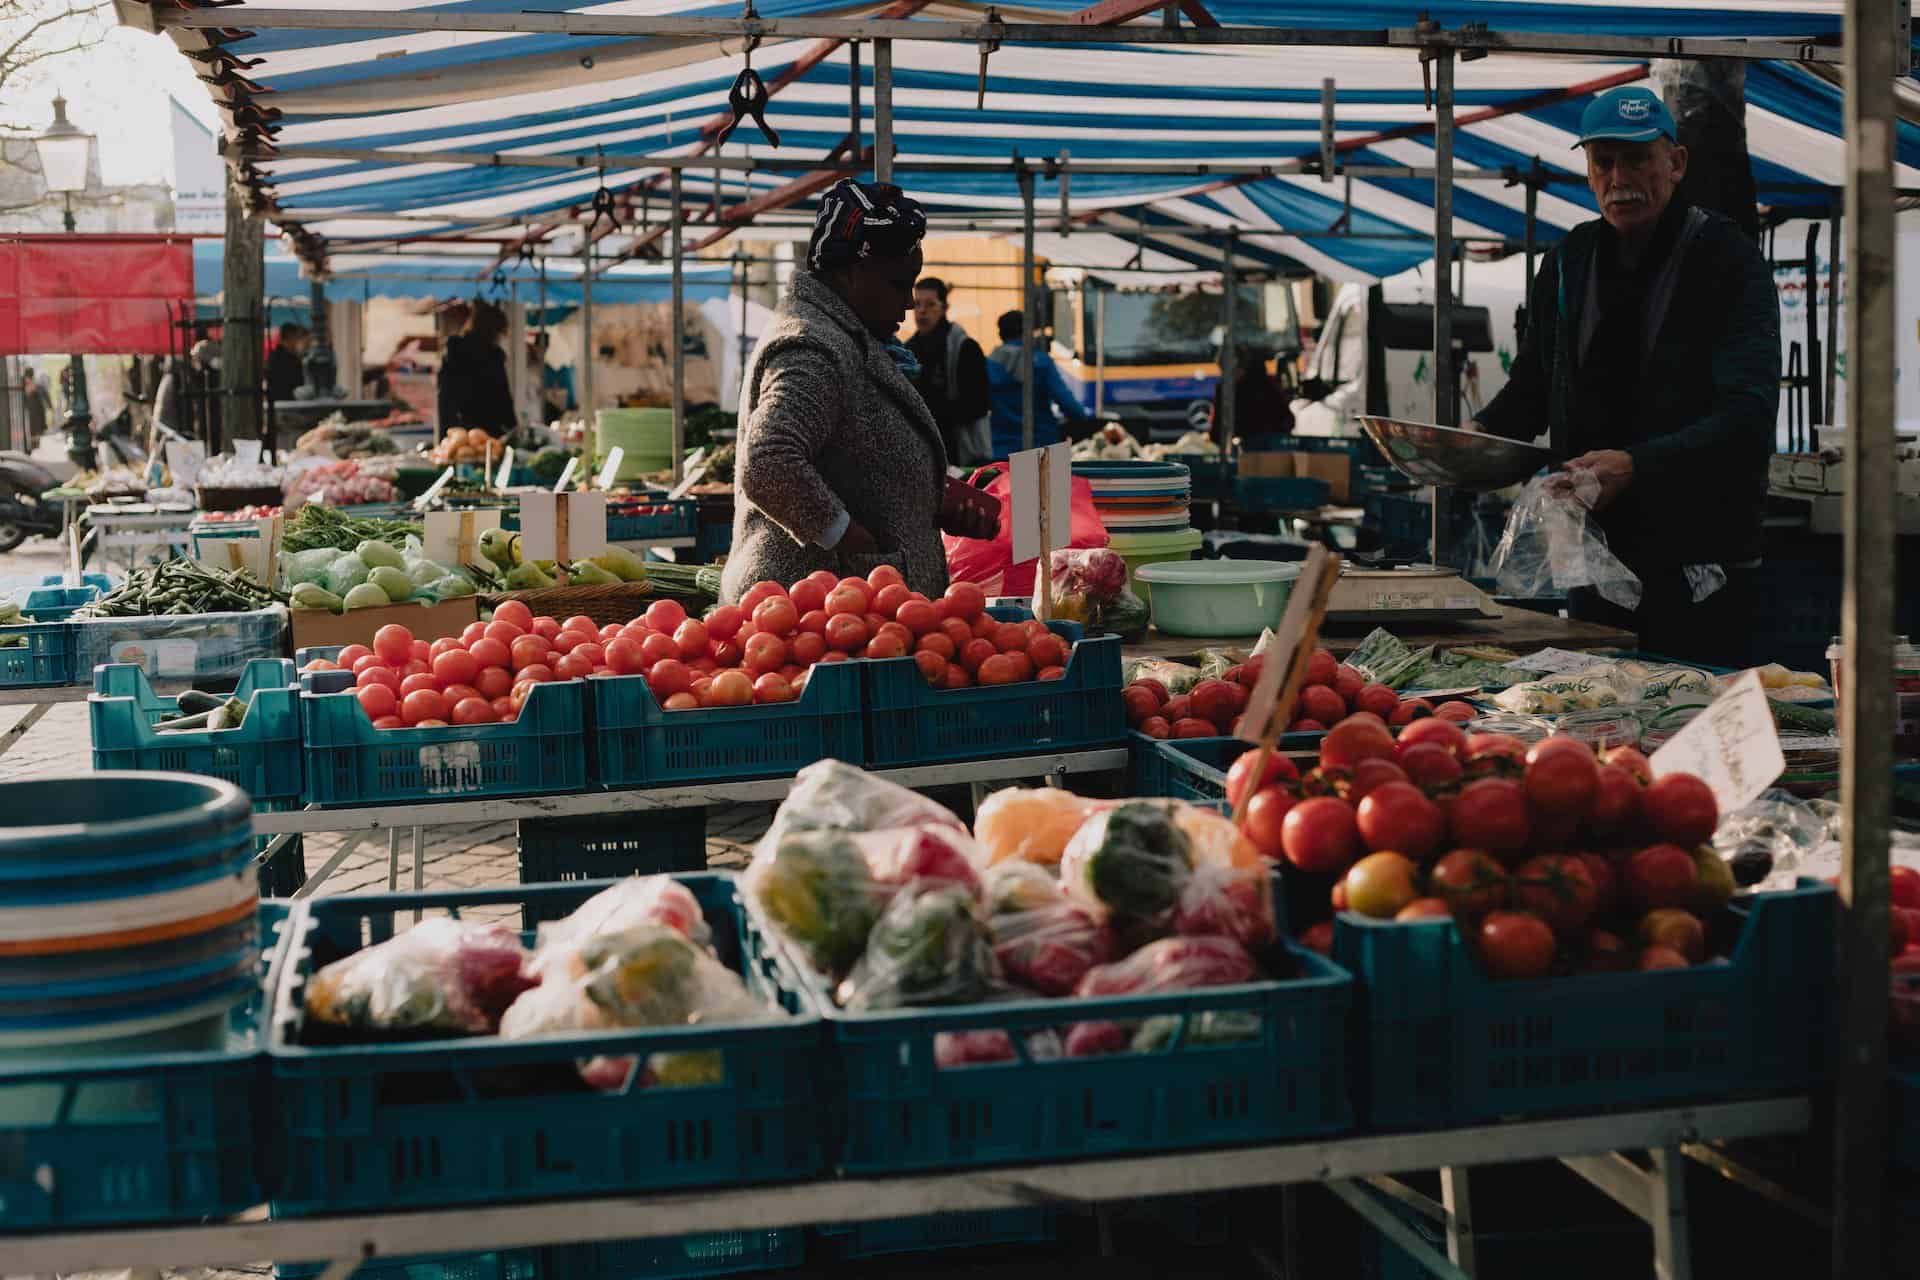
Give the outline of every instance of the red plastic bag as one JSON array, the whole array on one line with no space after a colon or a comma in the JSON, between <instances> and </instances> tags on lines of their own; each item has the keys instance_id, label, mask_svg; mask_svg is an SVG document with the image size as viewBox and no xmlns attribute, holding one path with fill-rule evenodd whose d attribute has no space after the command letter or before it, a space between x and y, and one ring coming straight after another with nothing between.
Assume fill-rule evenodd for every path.
<instances>
[{"instance_id":1,"label":"red plastic bag","mask_svg":"<svg viewBox=\"0 0 1920 1280\"><path fill-rule=\"evenodd\" d=\"M1001 501L999 528L992 540L976 540L942 534L951 579L978 583L988 595L1030 596L1034 588L1037 558L1018 565L1011 565L1011 486L1006 463L993 463L974 472L974 483ZM1076 475L1071 479L1070 548L1106 547L1110 540L1093 502L1090 483Z\"/></svg>"}]
</instances>

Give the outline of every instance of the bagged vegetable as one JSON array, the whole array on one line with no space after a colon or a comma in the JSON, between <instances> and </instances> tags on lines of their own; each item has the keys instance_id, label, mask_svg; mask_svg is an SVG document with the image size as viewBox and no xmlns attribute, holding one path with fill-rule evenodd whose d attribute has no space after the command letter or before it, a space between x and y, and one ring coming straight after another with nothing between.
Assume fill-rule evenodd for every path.
<instances>
[{"instance_id":1,"label":"bagged vegetable","mask_svg":"<svg viewBox=\"0 0 1920 1280\"><path fill-rule=\"evenodd\" d=\"M1076 987L1075 996L1082 998L1144 994L1242 983L1256 980L1260 974L1251 956L1238 942L1224 936L1168 937L1143 947L1121 961L1091 969Z\"/></svg>"},{"instance_id":2,"label":"bagged vegetable","mask_svg":"<svg viewBox=\"0 0 1920 1280\"><path fill-rule=\"evenodd\" d=\"M1142 598L1129 590L1122 590L1112 599L1099 606L1092 621L1097 629L1117 635L1125 642L1136 642L1145 636L1151 617L1149 605Z\"/></svg>"},{"instance_id":3,"label":"bagged vegetable","mask_svg":"<svg viewBox=\"0 0 1920 1280\"><path fill-rule=\"evenodd\" d=\"M350 552L335 553L317 584L336 595L344 596L354 588L368 581L370 568L358 555Z\"/></svg>"},{"instance_id":4,"label":"bagged vegetable","mask_svg":"<svg viewBox=\"0 0 1920 1280\"><path fill-rule=\"evenodd\" d=\"M307 1018L321 1025L345 1029L408 1033L485 1034L497 1029L502 1015L535 981L522 973L529 957L513 930L505 926L438 917L424 920L407 931L322 968L306 986L304 1001Z\"/></svg>"},{"instance_id":5,"label":"bagged vegetable","mask_svg":"<svg viewBox=\"0 0 1920 1280\"><path fill-rule=\"evenodd\" d=\"M1197 868L1206 865L1252 869L1264 873L1270 864L1260 851L1228 817L1211 809L1175 801L1174 821L1191 843L1191 862Z\"/></svg>"},{"instance_id":6,"label":"bagged vegetable","mask_svg":"<svg viewBox=\"0 0 1920 1280\"><path fill-rule=\"evenodd\" d=\"M1217 936L1231 939L1250 951L1260 951L1274 944L1279 937L1271 874L1266 868L1244 868L1211 864L1198 866L1182 891L1174 921L1174 931L1183 936Z\"/></svg>"},{"instance_id":7,"label":"bagged vegetable","mask_svg":"<svg viewBox=\"0 0 1920 1280\"><path fill-rule=\"evenodd\" d=\"M941 825L894 828L856 835L875 879L885 886L898 888L916 880L951 882L977 898L981 889L980 873L986 869L986 855L966 832Z\"/></svg>"},{"instance_id":8,"label":"bagged vegetable","mask_svg":"<svg viewBox=\"0 0 1920 1280\"><path fill-rule=\"evenodd\" d=\"M1192 872L1192 842L1175 820L1177 802L1130 800L1089 817L1068 844L1059 867L1067 894L1105 919L1108 915L1152 925L1169 919Z\"/></svg>"},{"instance_id":9,"label":"bagged vegetable","mask_svg":"<svg viewBox=\"0 0 1920 1280\"><path fill-rule=\"evenodd\" d=\"M650 925L670 928L702 947L711 947L712 935L697 899L683 884L667 875L627 877L592 897L563 919L542 923L537 934L536 972L547 956L594 933L613 933Z\"/></svg>"},{"instance_id":10,"label":"bagged vegetable","mask_svg":"<svg viewBox=\"0 0 1920 1280\"><path fill-rule=\"evenodd\" d=\"M1000 1029L976 1029L963 1031L937 1033L934 1039L935 1067L943 1070L1018 1060L1018 1055L1010 1034ZM1060 1037L1052 1029L1041 1029L1027 1035L1024 1042L1028 1057L1035 1061L1052 1061L1064 1056Z\"/></svg>"},{"instance_id":11,"label":"bagged vegetable","mask_svg":"<svg viewBox=\"0 0 1920 1280\"><path fill-rule=\"evenodd\" d=\"M872 831L884 828L926 825L947 825L965 832L965 826L950 810L897 784L876 777L855 766L829 759L808 766L796 773L793 786L777 810L763 844L787 831L810 830Z\"/></svg>"},{"instance_id":12,"label":"bagged vegetable","mask_svg":"<svg viewBox=\"0 0 1920 1280\"><path fill-rule=\"evenodd\" d=\"M1078 598L1095 607L1114 600L1128 585L1128 572L1126 564L1119 554L1105 546L1053 550L1051 561L1054 594L1057 600ZM1033 606L1037 613L1040 602L1036 583Z\"/></svg>"},{"instance_id":13,"label":"bagged vegetable","mask_svg":"<svg viewBox=\"0 0 1920 1280\"><path fill-rule=\"evenodd\" d=\"M851 832L831 830L770 831L758 845L743 882L776 931L795 947L812 970L831 979L844 975L860 957L890 890L874 878L864 851Z\"/></svg>"},{"instance_id":14,"label":"bagged vegetable","mask_svg":"<svg viewBox=\"0 0 1920 1280\"><path fill-rule=\"evenodd\" d=\"M1602 661L1585 669L1516 684L1494 695L1491 700L1503 710L1523 715L1555 715L1574 710L1589 710L1641 702L1644 698L1645 683L1615 664Z\"/></svg>"},{"instance_id":15,"label":"bagged vegetable","mask_svg":"<svg viewBox=\"0 0 1920 1280\"><path fill-rule=\"evenodd\" d=\"M1206 678L1197 667L1161 659L1140 659L1128 664L1122 674L1122 687L1146 679L1158 681L1173 698L1191 690L1201 679Z\"/></svg>"},{"instance_id":16,"label":"bagged vegetable","mask_svg":"<svg viewBox=\"0 0 1920 1280\"><path fill-rule=\"evenodd\" d=\"M1530 598L1563 594L1575 587L1592 588L1605 599L1623 609L1636 610L1642 596L1639 578L1609 550L1603 530L1587 517L1599 488L1590 472L1572 470L1529 480L1510 512L1505 530L1484 575L1496 578L1500 593Z\"/></svg>"},{"instance_id":17,"label":"bagged vegetable","mask_svg":"<svg viewBox=\"0 0 1920 1280\"><path fill-rule=\"evenodd\" d=\"M312 550L286 553L281 556L282 573L286 585L291 586L306 583L324 586L324 579L331 562L341 554L333 548L321 547Z\"/></svg>"},{"instance_id":18,"label":"bagged vegetable","mask_svg":"<svg viewBox=\"0 0 1920 1280\"><path fill-rule=\"evenodd\" d=\"M1043 867L1017 860L1003 863L989 871L987 882L988 927L997 961L1008 980L1048 996L1068 996L1089 969L1112 959L1116 946L1111 932L1091 911L1069 900L1059 882Z\"/></svg>"},{"instance_id":19,"label":"bagged vegetable","mask_svg":"<svg viewBox=\"0 0 1920 1280\"><path fill-rule=\"evenodd\" d=\"M1179 1045L1204 1046L1252 1041L1260 1036L1261 1015L1245 1010L1217 1010L1188 1015L1163 1015L1145 1020L1133 1036L1129 1048L1134 1053L1163 1052ZM1184 1040L1180 1035L1183 1021L1185 1025Z\"/></svg>"},{"instance_id":20,"label":"bagged vegetable","mask_svg":"<svg viewBox=\"0 0 1920 1280\"><path fill-rule=\"evenodd\" d=\"M1070 839L1088 817L1111 803L1090 800L1063 789L1009 787L994 792L976 808L974 836L984 848L989 865L1013 859L1049 865L1057 865Z\"/></svg>"},{"instance_id":21,"label":"bagged vegetable","mask_svg":"<svg viewBox=\"0 0 1920 1280\"><path fill-rule=\"evenodd\" d=\"M852 1011L970 1003L985 997L999 981L998 967L972 893L948 881L915 882L895 895L872 929L863 954L836 992L840 1005Z\"/></svg>"}]
</instances>

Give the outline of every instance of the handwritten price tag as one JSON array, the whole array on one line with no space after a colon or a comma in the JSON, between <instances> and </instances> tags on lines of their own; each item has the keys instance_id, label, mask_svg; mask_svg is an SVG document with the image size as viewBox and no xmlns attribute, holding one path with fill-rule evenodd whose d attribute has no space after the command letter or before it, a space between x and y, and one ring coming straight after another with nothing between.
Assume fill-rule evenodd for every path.
<instances>
[{"instance_id":1,"label":"handwritten price tag","mask_svg":"<svg viewBox=\"0 0 1920 1280\"><path fill-rule=\"evenodd\" d=\"M1650 762L1656 777L1677 772L1694 773L1709 785L1723 814L1746 805L1766 789L1784 772L1785 761L1768 703L1757 672L1749 671L1734 681L1732 685L1652 755Z\"/></svg>"}]
</instances>

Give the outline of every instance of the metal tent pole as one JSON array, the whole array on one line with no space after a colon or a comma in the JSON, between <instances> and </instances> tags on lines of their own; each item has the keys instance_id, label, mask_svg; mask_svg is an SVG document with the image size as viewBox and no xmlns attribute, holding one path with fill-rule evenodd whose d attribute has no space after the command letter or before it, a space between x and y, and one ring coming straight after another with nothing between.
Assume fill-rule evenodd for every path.
<instances>
[{"instance_id":1,"label":"metal tent pole","mask_svg":"<svg viewBox=\"0 0 1920 1280\"><path fill-rule=\"evenodd\" d=\"M1845 451L1843 665L1838 711L1842 734L1843 863L1838 888L1844 911L1840 980L1841 1036L1835 1069L1834 1275L1867 1280L1886 1274L1882 1234L1886 1170L1886 1049L1889 852L1895 697L1892 684L1894 614L1895 380L1894 43L1894 10L1887 0L1848 0L1845 27L1845 113L1848 154L1846 205L1849 354L1848 444Z\"/></svg>"},{"instance_id":2,"label":"metal tent pole","mask_svg":"<svg viewBox=\"0 0 1920 1280\"><path fill-rule=\"evenodd\" d=\"M1094 414L1099 417L1104 411L1104 382L1106 367L1106 333L1108 289L1101 287L1096 289L1095 328L1095 387Z\"/></svg>"},{"instance_id":3,"label":"metal tent pole","mask_svg":"<svg viewBox=\"0 0 1920 1280\"><path fill-rule=\"evenodd\" d=\"M592 283L593 279L593 246L590 238L585 250L586 269L582 277L582 352L581 407L586 421L586 433L584 443L584 456L590 459L597 458L599 446L597 416L595 408L595 372L596 346L594 337Z\"/></svg>"},{"instance_id":4,"label":"metal tent pole","mask_svg":"<svg viewBox=\"0 0 1920 1280\"><path fill-rule=\"evenodd\" d=\"M1828 259L1826 313L1826 344L1824 349L1825 379L1823 403L1826 407L1829 423L1837 419L1837 363L1838 343L1836 335L1836 324L1838 317L1838 289L1844 243L1844 216L1838 211L1828 218L1831 229ZM1816 428L1809 433L1808 448L1818 450L1818 432Z\"/></svg>"},{"instance_id":5,"label":"metal tent pole","mask_svg":"<svg viewBox=\"0 0 1920 1280\"><path fill-rule=\"evenodd\" d=\"M888 183L893 181L894 142L893 127L893 48L891 39L880 39L873 42L874 98L874 174L877 182Z\"/></svg>"},{"instance_id":6,"label":"metal tent pole","mask_svg":"<svg viewBox=\"0 0 1920 1280\"><path fill-rule=\"evenodd\" d=\"M1032 284L1035 254L1035 207L1033 175L1023 160L1015 159L1023 209L1023 241L1021 261L1022 282L1021 293L1023 320L1022 365L1022 449L1032 449L1035 444L1035 400L1034 383L1035 313Z\"/></svg>"},{"instance_id":7,"label":"metal tent pole","mask_svg":"<svg viewBox=\"0 0 1920 1280\"><path fill-rule=\"evenodd\" d=\"M1448 427L1458 425L1451 315L1453 242L1452 231L1453 173L1454 53L1448 48L1433 55L1435 128L1433 319L1433 387L1435 424ZM1449 490L1435 486L1432 506L1431 559L1434 564L1444 564L1445 551L1444 538Z\"/></svg>"},{"instance_id":8,"label":"metal tent pole","mask_svg":"<svg viewBox=\"0 0 1920 1280\"><path fill-rule=\"evenodd\" d=\"M1535 156L1526 182L1524 246L1525 271L1516 340L1524 339L1528 321L1531 293L1536 269L1538 220L1537 207L1542 171L1540 160Z\"/></svg>"},{"instance_id":9,"label":"metal tent pole","mask_svg":"<svg viewBox=\"0 0 1920 1280\"><path fill-rule=\"evenodd\" d=\"M507 306L508 328L507 335L508 369L511 398L517 423L526 401L526 381L529 375L527 355L528 351L524 309L518 297L517 281L510 284Z\"/></svg>"},{"instance_id":10,"label":"metal tent pole","mask_svg":"<svg viewBox=\"0 0 1920 1280\"><path fill-rule=\"evenodd\" d=\"M1236 239L1231 235L1223 242L1222 263L1222 346L1220 355L1219 412L1215 435L1223 452L1231 449L1237 423L1236 414L1235 380L1237 372L1236 330L1237 292L1235 261Z\"/></svg>"},{"instance_id":11,"label":"metal tent pole","mask_svg":"<svg viewBox=\"0 0 1920 1280\"><path fill-rule=\"evenodd\" d=\"M670 175L672 312L671 323L673 394L672 405L672 477L675 487L681 482L684 466L685 418L685 340L682 175L678 169Z\"/></svg>"}]
</instances>

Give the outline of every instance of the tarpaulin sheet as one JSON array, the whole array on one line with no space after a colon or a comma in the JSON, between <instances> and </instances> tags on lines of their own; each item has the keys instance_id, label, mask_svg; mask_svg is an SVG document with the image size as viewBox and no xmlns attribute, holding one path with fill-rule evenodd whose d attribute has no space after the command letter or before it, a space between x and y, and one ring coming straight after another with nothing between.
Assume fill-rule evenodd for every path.
<instances>
[{"instance_id":1,"label":"tarpaulin sheet","mask_svg":"<svg viewBox=\"0 0 1920 1280\"><path fill-rule=\"evenodd\" d=\"M182 236L76 236L25 236L0 238L0 354L164 354L173 350L172 322L193 300L192 240Z\"/></svg>"}]
</instances>

